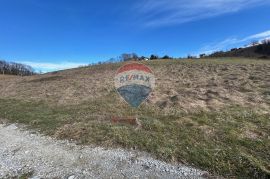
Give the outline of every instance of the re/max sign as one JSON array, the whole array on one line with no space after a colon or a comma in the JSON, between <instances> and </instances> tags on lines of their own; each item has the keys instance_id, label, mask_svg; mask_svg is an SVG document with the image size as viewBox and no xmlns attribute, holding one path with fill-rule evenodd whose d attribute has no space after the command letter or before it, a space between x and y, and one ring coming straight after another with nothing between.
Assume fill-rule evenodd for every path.
<instances>
[{"instance_id":1,"label":"re/max sign","mask_svg":"<svg viewBox=\"0 0 270 179\"><path fill-rule=\"evenodd\" d=\"M127 81L139 81L150 82L150 77L145 75L134 74L130 74L130 75L121 76L120 79L120 83L123 83Z\"/></svg>"}]
</instances>

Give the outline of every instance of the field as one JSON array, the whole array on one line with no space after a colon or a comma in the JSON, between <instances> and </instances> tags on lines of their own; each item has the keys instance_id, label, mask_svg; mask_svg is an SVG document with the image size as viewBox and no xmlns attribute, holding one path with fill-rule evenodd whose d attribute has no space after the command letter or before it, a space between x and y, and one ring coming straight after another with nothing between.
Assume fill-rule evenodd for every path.
<instances>
[{"instance_id":1,"label":"field","mask_svg":"<svg viewBox=\"0 0 270 179\"><path fill-rule=\"evenodd\" d=\"M270 177L270 81L270 61L243 59L207 59L203 60L163 60L143 62L152 69L156 77L156 87L147 101L137 109L131 108L119 97L114 87L113 78L116 71L123 63L98 65L27 77L7 77L0 74L0 118L6 121L24 123L30 127L57 138L74 140L79 144L96 145L111 148L120 147L145 151L160 159L170 162L179 162L206 170L216 176L243 178L265 178ZM135 126L123 123L115 124L110 120L114 117L132 117L137 116L142 126L139 128Z\"/></svg>"}]
</instances>

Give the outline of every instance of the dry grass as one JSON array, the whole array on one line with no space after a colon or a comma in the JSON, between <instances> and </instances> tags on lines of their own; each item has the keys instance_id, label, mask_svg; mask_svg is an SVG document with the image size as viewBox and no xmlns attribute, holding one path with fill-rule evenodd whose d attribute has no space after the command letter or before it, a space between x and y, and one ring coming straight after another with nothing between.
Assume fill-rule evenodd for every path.
<instances>
[{"instance_id":1,"label":"dry grass","mask_svg":"<svg viewBox=\"0 0 270 179\"><path fill-rule=\"evenodd\" d=\"M147 63L153 70L156 76L156 88L148 101L148 104L158 106L166 112L170 112L174 109L188 111L208 110L219 109L232 104L248 107L258 107L263 110L269 111L270 65L270 61L256 61L244 60L225 60L227 61L210 60L190 61L192 60L172 61L156 61ZM0 84L0 96L5 97L14 97L18 99L44 100L50 103L62 105L79 104L83 102L95 99L114 92L113 77L117 68L123 64L104 65L63 71L51 74L40 75L31 77L13 78L8 78Z\"/></svg>"},{"instance_id":2,"label":"dry grass","mask_svg":"<svg viewBox=\"0 0 270 179\"><path fill-rule=\"evenodd\" d=\"M109 64L69 70L48 74L29 77L22 77L0 80L0 117L13 121L25 123L46 133L59 138L72 139L79 143L100 145L108 147L121 147L137 149L149 152L161 159L173 162L181 162L196 166L218 175L257 178L265 178L270 176L269 155L270 113L270 61L264 61L241 59L228 59L224 60L184 60L174 61L170 60L143 62L151 67L156 76L156 88L147 102L138 109L131 108L124 103L118 95L113 86L113 77L116 70L123 64ZM123 119L131 116L138 118L141 124L140 128L124 123L112 123L112 117Z\"/></svg>"},{"instance_id":3,"label":"dry grass","mask_svg":"<svg viewBox=\"0 0 270 179\"><path fill-rule=\"evenodd\" d=\"M6 75L0 74L0 80L13 79L18 77L19 76L10 75Z\"/></svg>"}]
</instances>

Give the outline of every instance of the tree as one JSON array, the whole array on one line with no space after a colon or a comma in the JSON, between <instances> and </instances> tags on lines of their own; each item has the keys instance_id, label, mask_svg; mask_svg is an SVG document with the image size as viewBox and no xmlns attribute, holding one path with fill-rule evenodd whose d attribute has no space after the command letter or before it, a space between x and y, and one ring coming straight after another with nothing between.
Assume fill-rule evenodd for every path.
<instances>
[{"instance_id":1,"label":"tree","mask_svg":"<svg viewBox=\"0 0 270 179\"><path fill-rule=\"evenodd\" d=\"M262 41L262 45L263 44L269 45L270 43L270 39L266 39Z\"/></svg>"},{"instance_id":2,"label":"tree","mask_svg":"<svg viewBox=\"0 0 270 179\"><path fill-rule=\"evenodd\" d=\"M270 40L268 39L265 40L264 41L263 39L262 44L258 45L256 48L256 52L262 54L266 55L270 55Z\"/></svg>"},{"instance_id":3,"label":"tree","mask_svg":"<svg viewBox=\"0 0 270 179\"><path fill-rule=\"evenodd\" d=\"M200 58L202 58L206 57L206 54L200 54Z\"/></svg>"},{"instance_id":4,"label":"tree","mask_svg":"<svg viewBox=\"0 0 270 179\"><path fill-rule=\"evenodd\" d=\"M134 60L138 60L138 55L135 53L123 53L120 57L121 61L127 61Z\"/></svg>"},{"instance_id":5,"label":"tree","mask_svg":"<svg viewBox=\"0 0 270 179\"><path fill-rule=\"evenodd\" d=\"M154 60L160 58L156 55L151 54L153 55L150 56L150 60Z\"/></svg>"},{"instance_id":6,"label":"tree","mask_svg":"<svg viewBox=\"0 0 270 179\"><path fill-rule=\"evenodd\" d=\"M194 56L193 56L189 54L187 57L189 59L196 59L198 57Z\"/></svg>"},{"instance_id":7,"label":"tree","mask_svg":"<svg viewBox=\"0 0 270 179\"><path fill-rule=\"evenodd\" d=\"M35 74L33 68L30 66L18 63L11 62L7 62L2 60L0 60L0 72L1 74L18 75L23 76L27 76Z\"/></svg>"},{"instance_id":8,"label":"tree","mask_svg":"<svg viewBox=\"0 0 270 179\"><path fill-rule=\"evenodd\" d=\"M250 45L253 46L259 45L259 42L257 41L252 41Z\"/></svg>"},{"instance_id":9,"label":"tree","mask_svg":"<svg viewBox=\"0 0 270 179\"><path fill-rule=\"evenodd\" d=\"M138 60L139 58L139 56L135 53L130 54L132 55L132 59L134 60Z\"/></svg>"},{"instance_id":10,"label":"tree","mask_svg":"<svg viewBox=\"0 0 270 179\"><path fill-rule=\"evenodd\" d=\"M171 59L173 58L167 55L166 55L161 58L163 59Z\"/></svg>"}]
</instances>

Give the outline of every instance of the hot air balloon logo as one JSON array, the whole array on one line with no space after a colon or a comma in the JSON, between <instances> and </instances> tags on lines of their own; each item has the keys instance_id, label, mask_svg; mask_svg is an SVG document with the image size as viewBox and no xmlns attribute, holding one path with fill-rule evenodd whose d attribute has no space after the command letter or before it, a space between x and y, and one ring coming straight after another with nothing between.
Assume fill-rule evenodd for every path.
<instances>
[{"instance_id":1,"label":"hot air balloon logo","mask_svg":"<svg viewBox=\"0 0 270 179\"><path fill-rule=\"evenodd\" d=\"M153 73L151 69L145 65L137 63L131 63L123 66L119 68L115 76L115 86L118 92L123 98L127 103L136 108L140 106L148 97L153 90L154 88L155 82L155 78Z\"/></svg>"}]
</instances>

